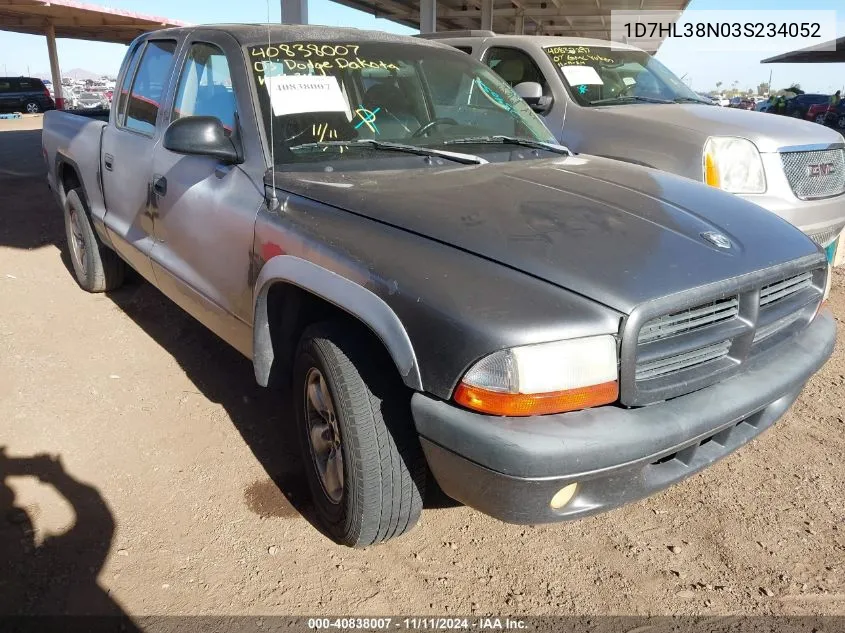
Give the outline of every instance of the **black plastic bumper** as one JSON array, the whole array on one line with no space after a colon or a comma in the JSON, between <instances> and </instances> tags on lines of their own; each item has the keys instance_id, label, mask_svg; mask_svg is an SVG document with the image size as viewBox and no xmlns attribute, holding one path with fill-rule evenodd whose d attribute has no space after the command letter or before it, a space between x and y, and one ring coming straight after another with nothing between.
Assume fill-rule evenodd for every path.
<instances>
[{"instance_id":1,"label":"black plastic bumper","mask_svg":"<svg viewBox=\"0 0 845 633\"><path fill-rule=\"evenodd\" d=\"M824 309L806 330L748 362L740 374L708 388L658 404L636 409L604 407L564 414L529 418L503 418L477 414L419 393L412 398L413 414L430 469L446 494L489 515L514 523L538 523L573 519L601 512L650 495L712 464L774 425L799 395L806 381L823 365L833 351L836 331L832 315ZM559 511L548 505L554 493L571 482L579 482L575 497Z\"/></svg>"}]
</instances>

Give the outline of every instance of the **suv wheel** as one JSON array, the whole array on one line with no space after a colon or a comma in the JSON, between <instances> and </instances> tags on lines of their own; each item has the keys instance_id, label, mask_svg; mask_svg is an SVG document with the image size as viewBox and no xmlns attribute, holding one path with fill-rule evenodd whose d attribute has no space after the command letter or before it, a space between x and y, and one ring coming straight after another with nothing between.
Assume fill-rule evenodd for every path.
<instances>
[{"instance_id":1,"label":"suv wheel","mask_svg":"<svg viewBox=\"0 0 845 633\"><path fill-rule=\"evenodd\" d=\"M39 103L34 101L30 101L25 104L24 108L27 113L31 114L35 114L41 112L41 108Z\"/></svg>"},{"instance_id":2,"label":"suv wheel","mask_svg":"<svg viewBox=\"0 0 845 633\"><path fill-rule=\"evenodd\" d=\"M73 189L66 194L64 211L67 242L71 261L77 281L84 290L92 293L109 291L119 287L123 282L125 271L125 264L116 253L101 244L91 225L83 198L78 189Z\"/></svg>"},{"instance_id":3,"label":"suv wheel","mask_svg":"<svg viewBox=\"0 0 845 633\"><path fill-rule=\"evenodd\" d=\"M815 120L816 123L823 125L825 124L826 116L823 112L822 114L820 114L816 115Z\"/></svg>"},{"instance_id":4,"label":"suv wheel","mask_svg":"<svg viewBox=\"0 0 845 633\"><path fill-rule=\"evenodd\" d=\"M317 520L334 541L353 547L364 547L399 536L414 527L421 513L426 471L424 459L410 414L410 396L389 359L384 360L372 350L371 338L357 328L342 322L324 322L310 327L304 332L298 347L293 376L293 395L304 463Z\"/></svg>"},{"instance_id":5,"label":"suv wheel","mask_svg":"<svg viewBox=\"0 0 845 633\"><path fill-rule=\"evenodd\" d=\"M840 116L837 122L837 125L839 129L845 129L845 114Z\"/></svg>"}]
</instances>

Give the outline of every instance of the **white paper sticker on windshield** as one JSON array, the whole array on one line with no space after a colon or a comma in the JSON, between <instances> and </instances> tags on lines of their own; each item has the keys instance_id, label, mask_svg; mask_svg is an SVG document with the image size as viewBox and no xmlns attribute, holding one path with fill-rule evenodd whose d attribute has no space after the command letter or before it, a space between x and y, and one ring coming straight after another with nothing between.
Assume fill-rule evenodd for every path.
<instances>
[{"instance_id":1,"label":"white paper sticker on windshield","mask_svg":"<svg viewBox=\"0 0 845 633\"><path fill-rule=\"evenodd\" d=\"M603 81L595 69L590 66L565 65L560 67L569 85L603 85Z\"/></svg>"},{"instance_id":2,"label":"white paper sticker on windshield","mask_svg":"<svg viewBox=\"0 0 845 633\"><path fill-rule=\"evenodd\" d=\"M622 79L623 83L627 86L635 85L637 83L636 82L635 78L628 76L624 76L626 77L622 77Z\"/></svg>"},{"instance_id":3,"label":"white paper sticker on windshield","mask_svg":"<svg viewBox=\"0 0 845 633\"><path fill-rule=\"evenodd\" d=\"M348 102L343 94L335 76L280 75L267 77L265 81L269 91L271 104L275 116L304 113L349 112Z\"/></svg>"}]
</instances>

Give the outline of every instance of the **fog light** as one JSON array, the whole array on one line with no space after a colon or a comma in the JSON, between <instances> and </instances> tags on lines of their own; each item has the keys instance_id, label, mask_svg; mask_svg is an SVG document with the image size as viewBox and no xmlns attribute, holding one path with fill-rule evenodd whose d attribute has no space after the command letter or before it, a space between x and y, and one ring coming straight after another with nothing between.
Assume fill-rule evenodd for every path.
<instances>
[{"instance_id":1,"label":"fog light","mask_svg":"<svg viewBox=\"0 0 845 633\"><path fill-rule=\"evenodd\" d=\"M565 487L560 489L552 498L550 502L550 507L555 510L561 510L574 496L578 485L577 482L568 485Z\"/></svg>"}]
</instances>

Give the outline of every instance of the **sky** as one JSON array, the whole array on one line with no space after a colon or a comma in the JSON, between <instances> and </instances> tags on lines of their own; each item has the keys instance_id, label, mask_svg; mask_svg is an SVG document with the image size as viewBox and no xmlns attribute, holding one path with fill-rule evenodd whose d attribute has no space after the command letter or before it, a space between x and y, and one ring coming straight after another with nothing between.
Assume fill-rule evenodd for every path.
<instances>
[{"instance_id":1,"label":"sky","mask_svg":"<svg viewBox=\"0 0 845 633\"><path fill-rule=\"evenodd\" d=\"M798 82L805 91L830 93L845 86L845 64L759 64L760 60L784 51L709 51L703 55L692 40L667 40L660 49L657 58L697 91L711 91L720 80L724 90L737 82L740 88L755 88L759 83L767 81L772 72L772 85L776 90ZM267 22L266 0L240 0L234 3L213 0L85 0L90 3L196 23L237 22ZM0 72L4 75L32 75L50 78L45 38L0 31ZM100 74L116 75L126 48L122 45L59 39L58 49L61 66L66 71L79 68ZM799 21L807 10L838 10L836 36L845 36L845 7L842 0L691 0L688 11L734 9L761 11L768 10L794 10ZM328 0L309 0L309 22L319 24L375 29L404 34L415 33L412 29L337 4ZM280 20L280 0L270 0L270 19L276 23Z\"/></svg>"}]
</instances>

